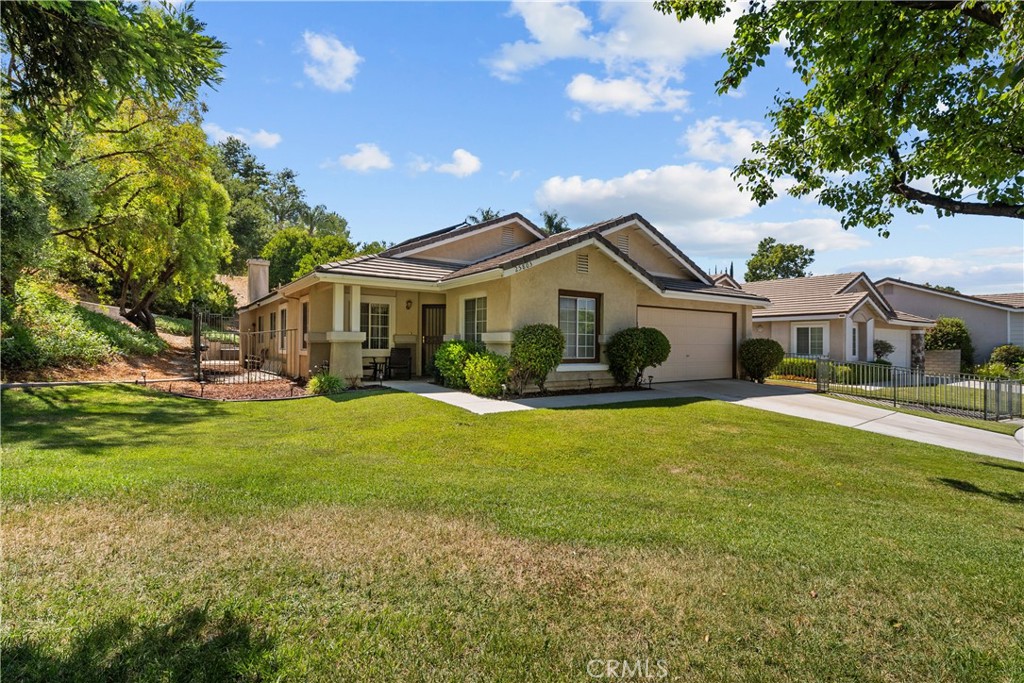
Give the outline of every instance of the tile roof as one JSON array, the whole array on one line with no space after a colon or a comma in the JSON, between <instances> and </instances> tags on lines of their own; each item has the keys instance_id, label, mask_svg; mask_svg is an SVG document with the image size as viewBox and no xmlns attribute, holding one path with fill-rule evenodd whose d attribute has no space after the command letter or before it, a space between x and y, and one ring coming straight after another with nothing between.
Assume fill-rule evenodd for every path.
<instances>
[{"instance_id":1,"label":"tile roof","mask_svg":"<svg viewBox=\"0 0 1024 683\"><path fill-rule=\"evenodd\" d=\"M316 267L315 272L325 273L431 282L437 282L460 267L459 265L423 259L407 258L396 259L380 255L365 255L337 262L328 263Z\"/></svg>"},{"instance_id":2,"label":"tile roof","mask_svg":"<svg viewBox=\"0 0 1024 683\"><path fill-rule=\"evenodd\" d=\"M973 295L975 298L1015 308L1024 308L1024 293L1006 293L1004 294L983 294Z\"/></svg>"},{"instance_id":3,"label":"tile roof","mask_svg":"<svg viewBox=\"0 0 1024 683\"><path fill-rule=\"evenodd\" d=\"M932 319L897 310L895 318L897 320L908 322L917 322L930 324L936 322Z\"/></svg>"},{"instance_id":4,"label":"tile roof","mask_svg":"<svg viewBox=\"0 0 1024 683\"><path fill-rule=\"evenodd\" d=\"M391 256L409 251L413 249L419 249L457 236L466 234L514 219L517 219L539 234L544 234L541 230L527 218L518 212L514 212L490 220L477 223L466 223L460 224L408 239L382 252L381 256Z\"/></svg>"},{"instance_id":5,"label":"tile roof","mask_svg":"<svg viewBox=\"0 0 1024 683\"><path fill-rule=\"evenodd\" d=\"M767 298L772 302L771 307L754 312L754 317L765 317L847 313L858 305L868 296L868 292L851 292L843 294L837 294L862 273L845 273L841 274L783 279L746 283L742 284L742 290Z\"/></svg>"},{"instance_id":6,"label":"tile roof","mask_svg":"<svg viewBox=\"0 0 1024 683\"><path fill-rule=\"evenodd\" d=\"M758 302L763 301L764 297L727 286L718 285L710 286L696 281L670 278L654 277L655 282L662 290L725 296L733 298L748 298Z\"/></svg>"}]
</instances>

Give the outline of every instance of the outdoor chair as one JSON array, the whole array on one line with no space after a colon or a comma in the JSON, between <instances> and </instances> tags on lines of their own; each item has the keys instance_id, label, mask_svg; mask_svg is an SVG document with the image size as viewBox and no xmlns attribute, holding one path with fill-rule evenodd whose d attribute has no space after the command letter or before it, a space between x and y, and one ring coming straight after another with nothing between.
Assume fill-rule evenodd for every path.
<instances>
[{"instance_id":1,"label":"outdoor chair","mask_svg":"<svg viewBox=\"0 0 1024 683\"><path fill-rule=\"evenodd\" d=\"M412 365L411 349L407 348L392 348L390 354L386 370L386 375L387 379L411 379Z\"/></svg>"}]
</instances>

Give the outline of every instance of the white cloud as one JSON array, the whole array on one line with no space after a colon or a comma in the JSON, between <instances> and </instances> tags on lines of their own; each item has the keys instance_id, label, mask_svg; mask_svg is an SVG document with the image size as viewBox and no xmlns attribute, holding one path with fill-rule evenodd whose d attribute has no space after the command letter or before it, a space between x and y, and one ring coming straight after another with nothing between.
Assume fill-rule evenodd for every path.
<instances>
[{"instance_id":1,"label":"white cloud","mask_svg":"<svg viewBox=\"0 0 1024 683\"><path fill-rule=\"evenodd\" d=\"M735 163L744 157L749 155L754 142L766 139L767 129L757 121L723 120L718 117L710 117L696 122L687 129L679 141L687 147L687 153L693 158L722 163Z\"/></svg>"},{"instance_id":2,"label":"white cloud","mask_svg":"<svg viewBox=\"0 0 1024 683\"><path fill-rule=\"evenodd\" d=\"M660 81L651 80L643 82L632 76L624 78L611 78L599 80L588 74L577 74L566 87L566 93L570 99L599 112L620 111L631 114L654 111L672 111L686 109L687 91L670 88L664 80Z\"/></svg>"},{"instance_id":3,"label":"white cloud","mask_svg":"<svg viewBox=\"0 0 1024 683\"><path fill-rule=\"evenodd\" d=\"M384 170L392 168L393 164L388 154L380 149L375 143L360 143L356 145L357 152L339 156L338 162L347 169L359 172L367 172L375 170Z\"/></svg>"},{"instance_id":4,"label":"white cloud","mask_svg":"<svg viewBox=\"0 0 1024 683\"><path fill-rule=\"evenodd\" d=\"M471 153L464 149L459 148L452 153L452 162L433 166L436 172L448 174L461 178L463 178L478 172L482 166L480 159Z\"/></svg>"},{"instance_id":5,"label":"white cloud","mask_svg":"<svg viewBox=\"0 0 1024 683\"><path fill-rule=\"evenodd\" d=\"M282 136L277 133L268 132L262 128L254 132L245 128L239 128L234 131L230 131L215 123L209 122L202 124L202 128L217 144L233 137L254 147L269 149L278 145L282 140Z\"/></svg>"},{"instance_id":6,"label":"white cloud","mask_svg":"<svg viewBox=\"0 0 1024 683\"><path fill-rule=\"evenodd\" d=\"M860 261L847 266L849 270L862 270L869 273L872 278L895 277L913 282L955 287L964 293L1020 292L1024 284L1024 247L1014 246L969 250L954 257L933 257L917 255Z\"/></svg>"},{"instance_id":7,"label":"white cloud","mask_svg":"<svg viewBox=\"0 0 1024 683\"><path fill-rule=\"evenodd\" d=\"M303 33L304 46L307 54L312 61L304 63L304 73L319 87L335 92L348 91L352 90L352 82L358 70L358 65L363 61L354 48L347 47L332 35L307 31Z\"/></svg>"},{"instance_id":8,"label":"white cloud","mask_svg":"<svg viewBox=\"0 0 1024 683\"><path fill-rule=\"evenodd\" d=\"M759 240L770 235L786 242L797 242L821 251L859 248L868 242L854 233L844 231L837 220L817 218L778 222L749 222L741 220L755 209L757 205L737 188L727 167L708 169L698 164L663 166L652 170L642 169L609 179L555 176L545 181L534 195L537 206L556 206L575 221L587 223L638 212L662 230L686 252L695 255L715 255L752 252Z\"/></svg>"},{"instance_id":9,"label":"white cloud","mask_svg":"<svg viewBox=\"0 0 1024 683\"><path fill-rule=\"evenodd\" d=\"M568 97L600 112L619 111L629 113L685 109L686 92L669 86L683 79L682 67L688 59L721 52L729 44L733 31L732 20L723 20L709 26L698 19L682 23L653 9L647 2L605 2L598 7L597 18L603 30L596 29L590 17L573 2L513 2L510 15L522 17L530 39L503 44L487 63L493 75L504 80L515 80L524 72L557 59L580 59L601 65L603 75L578 73L565 89Z\"/></svg>"}]
</instances>

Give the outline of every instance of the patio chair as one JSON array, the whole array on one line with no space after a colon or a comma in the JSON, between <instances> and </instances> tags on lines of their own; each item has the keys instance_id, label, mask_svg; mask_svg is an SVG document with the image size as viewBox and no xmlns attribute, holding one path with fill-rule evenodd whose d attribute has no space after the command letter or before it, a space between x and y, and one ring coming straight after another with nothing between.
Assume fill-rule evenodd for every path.
<instances>
[{"instance_id":1,"label":"patio chair","mask_svg":"<svg viewBox=\"0 0 1024 683\"><path fill-rule=\"evenodd\" d=\"M407 348L396 348L391 349L385 373L387 379L411 379L412 363L411 349Z\"/></svg>"}]
</instances>

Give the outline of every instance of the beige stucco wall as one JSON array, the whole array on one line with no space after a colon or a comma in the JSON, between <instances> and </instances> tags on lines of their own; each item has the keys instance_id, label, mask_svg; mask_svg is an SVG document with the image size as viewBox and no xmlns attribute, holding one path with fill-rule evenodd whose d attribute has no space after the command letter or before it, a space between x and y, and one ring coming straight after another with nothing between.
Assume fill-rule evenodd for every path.
<instances>
[{"instance_id":1,"label":"beige stucco wall","mask_svg":"<svg viewBox=\"0 0 1024 683\"><path fill-rule=\"evenodd\" d=\"M626 237L628 241L628 253L629 257L649 272L674 277L693 277L673 257L669 256L661 246L656 244L651 236L644 230L636 226L628 226L605 236L614 245L619 246L619 237Z\"/></svg>"},{"instance_id":2,"label":"beige stucco wall","mask_svg":"<svg viewBox=\"0 0 1024 683\"><path fill-rule=\"evenodd\" d=\"M1008 343L1008 326L1007 311L953 298L896 285L890 283L881 285L881 292L895 309L933 319L941 317L953 317L963 319L968 328L975 351L974 363L982 363L988 360L994 347Z\"/></svg>"}]
</instances>

